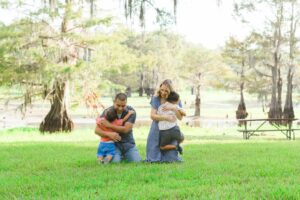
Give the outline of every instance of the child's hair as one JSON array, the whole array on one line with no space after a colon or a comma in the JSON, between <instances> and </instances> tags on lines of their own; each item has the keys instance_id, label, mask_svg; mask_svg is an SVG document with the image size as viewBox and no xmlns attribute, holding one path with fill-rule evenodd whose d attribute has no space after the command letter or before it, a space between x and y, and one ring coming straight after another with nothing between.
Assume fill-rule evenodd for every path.
<instances>
[{"instance_id":1,"label":"child's hair","mask_svg":"<svg viewBox=\"0 0 300 200\"><path fill-rule=\"evenodd\" d=\"M113 120L117 119L117 114L114 108L108 108L105 113L105 118L110 122L115 121Z\"/></svg>"},{"instance_id":2,"label":"child's hair","mask_svg":"<svg viewBox=\"0 0 300 200\"><path fill-rule=\"evenodd\" d=\"M171 92L170 93L168 96L166 100L171 103L174 103L178 102L180 97L179 94L173 91Z\"/></svg>"}]
</instances>

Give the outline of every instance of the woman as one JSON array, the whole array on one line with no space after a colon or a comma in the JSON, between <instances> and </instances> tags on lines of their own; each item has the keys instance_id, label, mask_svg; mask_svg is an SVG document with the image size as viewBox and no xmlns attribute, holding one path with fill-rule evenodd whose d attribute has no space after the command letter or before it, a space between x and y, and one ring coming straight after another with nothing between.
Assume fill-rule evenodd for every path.
<instances>
[{"instance_id":1,"label":"woman","mask_svg":"<svg viewBox=\"0 0 300 200\"><path fill-rule=\"evenodd\" d=\"M157 112L158 108L161 104L165 103L167 98L171 91L174 91L172 85L171 80L167 79L161 83L157 92L155 96L153 96L150 103L151 105L151 119L153 120L151 126L147 141L146 152L146 161L149 162L172 162L181 161L181 159L178 155L178 154L177 150L175 150L161 151L159 145L159 136L158 121L173 121L177 120L170 116L166 116L158 115ZM182 117L181 113L177 110L177 106L175 105L173 106L169 106L164 109L171 110L177 111L176 112L176 117L181 121ZM171 144L177 145L177 141L173 141L173 143ZM179 103L180 108L181 107L181 103Z\"/></svg>"}]
</instances>

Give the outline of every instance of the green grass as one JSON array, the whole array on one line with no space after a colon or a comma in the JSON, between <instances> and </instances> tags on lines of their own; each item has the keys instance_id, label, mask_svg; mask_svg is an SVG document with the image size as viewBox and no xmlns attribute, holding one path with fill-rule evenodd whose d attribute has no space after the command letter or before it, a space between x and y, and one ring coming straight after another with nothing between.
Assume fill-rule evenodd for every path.
<instances>
[{"instance_id":1,"label":"green grass","mask_svg":"<svg viewBox=\"0 0 300 200\"><path fill-rule=\"evenodd\" d=\"M299 166L300 154L300 141L286 141L284 137L274 140L254 138L246 142L234 133L230 134L233 129L223 130L216 130L182 127L186 134L186 141L184 145L184 163L176 164L152 164L142 163L136 164L126 163L120 164L98 165L95 158L95 154L98 141L92 130L77 130L70 134L41 135L36 129L28 128L13 129L0 132L0 199L300 199L300 170ZM145 157L145 139L148 133L148 127L135 128L135 136L137 140L138 148L143 158Z\"/></svg>"}]
</instances>

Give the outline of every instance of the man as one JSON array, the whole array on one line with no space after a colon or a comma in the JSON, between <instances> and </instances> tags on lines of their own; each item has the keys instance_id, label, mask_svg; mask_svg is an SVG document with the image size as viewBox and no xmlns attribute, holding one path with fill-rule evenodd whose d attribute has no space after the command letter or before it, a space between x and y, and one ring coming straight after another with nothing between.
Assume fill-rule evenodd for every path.
<instances>
[{"instance_id":1,"label":"man","mask_svg":"<svg viewBox=\"0 0 300 200\"><path fill-rule=\"evenodd\" d=\"M118 126L112 124L106 120L101 120L101 124L115 131L116 132L111 132L105 131L100 128L96 125L95 134L104 137L109 137L115 142L116 146L116 151L114 156L112 162L119 162L123 159L125 159L129 162L140 162L141 158L137 149L135 145L135 142L133 137L133 133L132 129L136 119L136 114L135 112L127 119L129 120L125 121L123 126ZM119 119L123 119L130 110L135 110L131 106L127 106L127 97L125 93L118 93L115 97L112 108L113 107L117 114ZM100 117L104 116L105 111L104 110Z\"/></svg>"}]
</instances>

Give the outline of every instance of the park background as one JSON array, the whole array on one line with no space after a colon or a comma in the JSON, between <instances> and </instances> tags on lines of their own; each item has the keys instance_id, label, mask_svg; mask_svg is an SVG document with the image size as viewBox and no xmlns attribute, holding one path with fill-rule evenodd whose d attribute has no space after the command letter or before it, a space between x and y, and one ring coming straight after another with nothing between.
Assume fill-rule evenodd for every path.
<instances>
[{"instance_id":1,"label":"park background","mask_svg":"<svg viewBox=\"0 0 300 200\"><path fill-rule=\"evenodd\" d=\"M196 1L152 1L148 0L100 1L51 0L47 1L1 1L0 58L0 103L0 158L0 198L5 199L160 199L265 199L299 199L299 156L300 144L296 132L296 140L288 140L279 132L257 133L247 141L243 139L237 119L274 118L297 118L299 114L299 37L298 28L300 13L299 1L209 1L200 3ZM183 164L125 164L103 166L97 164L95 157L98 138L94 133L95 119L104 108L112 105L113 96L118 92L125 92L129 95L128 104L136 108L137 116L134 134L139 151L144 159L146 141L150 125L150 99L161 81L167 78L171 79L180 95L187 116L179 124L185 135ZM297 120L293 126L297 128Z\"/></svg>"}]
</instances>

